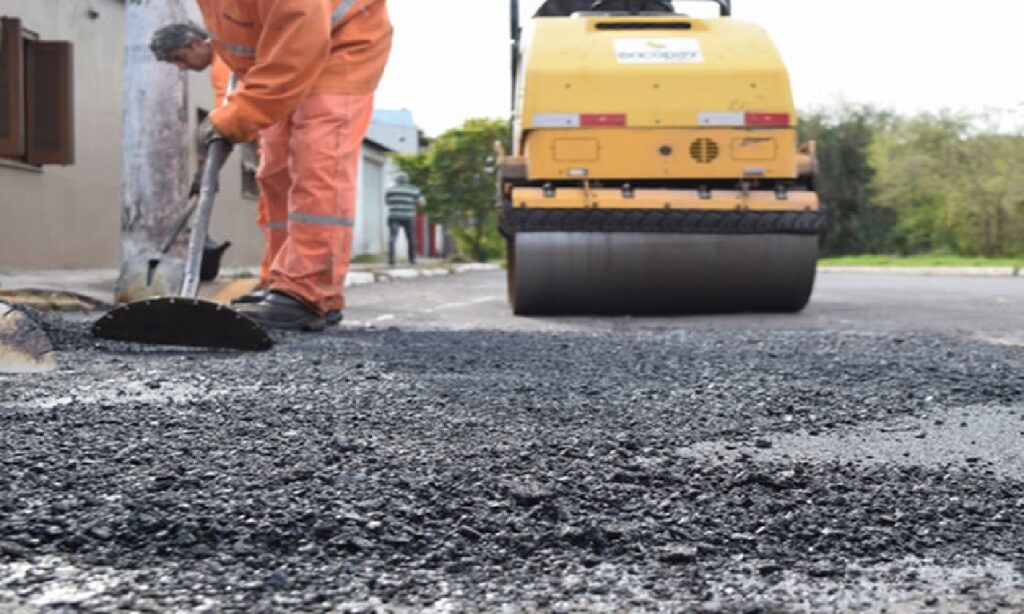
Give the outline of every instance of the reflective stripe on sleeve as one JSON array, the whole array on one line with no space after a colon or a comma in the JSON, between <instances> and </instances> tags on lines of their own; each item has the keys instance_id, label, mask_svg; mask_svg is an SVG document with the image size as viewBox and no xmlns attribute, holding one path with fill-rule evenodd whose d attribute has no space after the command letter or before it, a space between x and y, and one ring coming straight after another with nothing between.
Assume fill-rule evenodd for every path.
<instances>
[{"instance_id":1,"label":"reflective stripe on sleeve","mask_svg":"<svg viewBox=\"0 0 1024 614\"><path fill-rule=\"evenodd\" d=\"M332 15L332 29L338 26L354 3L355 0L342 0L341 4L337 8Z\"/></svg>"},{"instance_id":2,"label":"reflective stripe on sleeve","mask_svg":"<svg viewBox=\"0 0 1024 614\"><path fill-rule=\"evenodd\" d=\"M239 55L253 57L256 55L256 50L252 47L230 43L219 38L217 39L229 52Z\"/></svg>"}]
</instances>

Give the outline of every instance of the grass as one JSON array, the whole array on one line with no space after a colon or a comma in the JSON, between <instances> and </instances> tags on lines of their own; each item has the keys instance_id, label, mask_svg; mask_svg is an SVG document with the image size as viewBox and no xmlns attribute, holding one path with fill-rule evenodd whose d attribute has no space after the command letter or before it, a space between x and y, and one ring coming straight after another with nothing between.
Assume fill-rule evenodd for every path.
<instances>
[{"instance_id":1,"label":"grass","mask_svg":"<svg viewBox=\"0 0 1024 614\"><path fill-rule=\"evenodd\" d=\"M819 265L826 266L881 266L904 267L1024 267L1024 258L993 258L947 255L924 255L901 256L868 254L859 255L823 258L819 259Z\"/></svg>"},{"instance_id":2,"label":"grass","mask_svg":"<svg viewBox=\"0 0 1024 614\"><path fill-rule=\"evenodd\" d=\"M359 255L352 257L350 262L353 264L377 264L386 263L386 258L381 255Z\"/></svg>"}]
</instances>

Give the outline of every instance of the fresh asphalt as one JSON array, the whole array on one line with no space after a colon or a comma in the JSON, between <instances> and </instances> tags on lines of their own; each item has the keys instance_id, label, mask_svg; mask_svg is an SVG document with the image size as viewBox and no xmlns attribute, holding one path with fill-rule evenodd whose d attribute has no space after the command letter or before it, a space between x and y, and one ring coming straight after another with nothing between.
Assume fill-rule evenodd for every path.
<instances>
[{"instance_id":1,"label":"fresh asphalt","mask_svg":"<svg viewBox=\"0 0 1024 614\"><path fill-rule=\"evenodd\" d=\"M240 354L143 347L92 340L86 333L90 316L40 316L58 348L59 371L32 377L0 377L0 610L355 611L403 610L820 612L1021 611L1024 607L1024 459L1024 278L821 273L810 305L802 314L632 318L516 318L509 314L501 272L480 272L352 286L343 327L324 334L286 334L269 354Z\"/></svg>"}]
</instances>

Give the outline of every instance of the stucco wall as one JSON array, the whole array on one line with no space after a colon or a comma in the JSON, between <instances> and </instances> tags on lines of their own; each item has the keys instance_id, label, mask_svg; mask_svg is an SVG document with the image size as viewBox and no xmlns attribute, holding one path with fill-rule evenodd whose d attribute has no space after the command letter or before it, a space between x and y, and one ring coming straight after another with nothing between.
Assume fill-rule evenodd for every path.
<instances>
[{"instance_id":1,"label":"stucco wall","mask_svg":"<svg viewBox=\"0 0 1024 614\"><path fill-rule=\"evenodd\" d=\"M2 0L0 15L20 18L24 27L38 33L43 39L66 40L74 43L76 164L67 167L47 166L40 170L0 162L0 269L112 268L120 265L121 169L123 19L124 3L120 0ZM264 241L256 222L256 201L242 196L241 154L235 152L224 166L210 233L213 238L233 242L223 261L226 267L258 265ZM214 97L207 74L189 73L189 130L194 132L198 108L208 109ZM377 217L383 216L383 202L360 202L360 212ZM193 0L184 1L194 21L202 22ZM190 152L190 174L195 168L194 152ZM374 241L369 249L383 249L379 241ZM376 161L377 153L369 149L365 154ZM360 201L366 196L361 186ZM90 9L99 14L90 18Z\"/></svg>"},{"instance_id":2,"label":"stucco wall","mask_svg":"<svg viewBox=\"0 0 1024 614\"><path fill-rule=\"evenodd\" d=\"M0 162L0 268L83 268L119 266L121 161L123 2L116 0L5 0L0 8L0 15L20 18L25 28L35 31L42 39L68 40L74 43L76 164L67 167L47 166L39 170L13 167ZM225 167L211 233L218 240L230 239L233 244L224 261L229 266L257 264L262 248L262 237L255 222L256 202L241 197L241 175L239 155L235 153ZM195 123L195 106L209 107L213 95L205 74L193 74L190 79L190 122ZM99 14L94 19L88 15L90 8ZM186 2L194 13L194 2Z\"/></svg>"}]
</instances>

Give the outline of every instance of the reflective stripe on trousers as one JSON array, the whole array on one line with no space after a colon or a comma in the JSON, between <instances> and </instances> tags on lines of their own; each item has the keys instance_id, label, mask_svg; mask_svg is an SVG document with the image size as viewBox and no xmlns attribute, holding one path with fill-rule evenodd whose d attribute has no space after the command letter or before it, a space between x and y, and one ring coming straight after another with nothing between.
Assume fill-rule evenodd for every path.
<instances>
[{"instance_id":1,"label":"reflective stripe on trousers","mask_svg":"<svg viewBox=\"0 0 1024 614\"><path fill-rule=\"evenodd\" d=\"M261 192L260 223L266 225L288 219L286 231L265 229L267 244L261 273L272 288L293 295L323 311L344 308L342 284L348 269L356 212L357 174L363 139L371 118L373 94L360 95L318 95L307 98L289 118L261 132L261 162L257 177Z\"/></svg>"},{"instance_id":2,"label":"reflective stripe on trousers","mask_svg":"<svg viewBox=\"0 0 1024 614\"><path fill-rule=\"evenodd\" d=\"M305 214L299 213L290 213L288 217L290 222L311 224L325 226L335 226L354 227L355 223L353 219L343 217Z\"/></svg>"}]
</instances>

